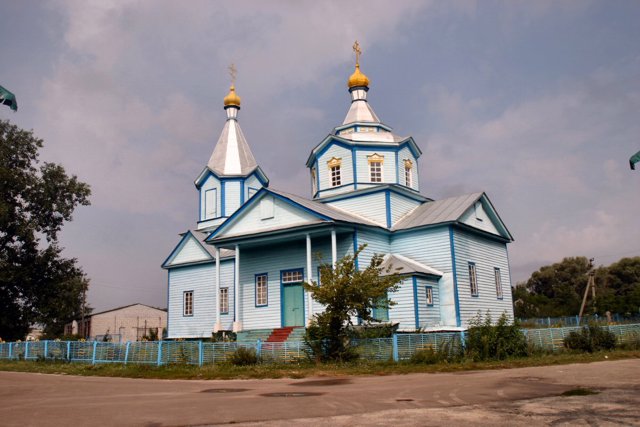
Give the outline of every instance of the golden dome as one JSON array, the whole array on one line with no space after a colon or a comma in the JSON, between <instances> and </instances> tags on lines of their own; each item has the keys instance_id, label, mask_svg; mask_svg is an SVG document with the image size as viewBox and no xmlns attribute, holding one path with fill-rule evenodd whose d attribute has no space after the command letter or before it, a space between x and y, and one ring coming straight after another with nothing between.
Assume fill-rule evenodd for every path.
<instances>
[{"instance_id":1,"label":"golden dome","mask_svg":"<svg viewBox=\"0 0 640 427\"><path fill-rule=\"evenodd\" d=\"M350 88L362 86L367 86L368 88L370 82L367 76L360 71L360 67L358 63L356 63L356 68L353 74L349 78L348 83L348 87Z\"/></svg>"},{"instance_id":2,"label":"golden dome","mask_svg":"<svg viewBox=\"0 0 640 427\"><path fill-rule=\"evenodd\" d=\"M241 102L241 98L236 94L234 85L230 85L230 91L224 98L224 105L225 107L229 106L233 106L240 107Z\"/></svg>"}]
</instances>

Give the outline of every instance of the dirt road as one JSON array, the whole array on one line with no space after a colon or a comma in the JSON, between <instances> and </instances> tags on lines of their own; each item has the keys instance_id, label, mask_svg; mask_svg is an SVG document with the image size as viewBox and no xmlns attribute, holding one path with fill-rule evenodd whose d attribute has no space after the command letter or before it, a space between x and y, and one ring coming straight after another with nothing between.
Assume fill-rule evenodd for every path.
<instances>
[{"instance_id":1,"label":"dirt road","mask_svg":"<svg viewBox=\"0 0 640 427\"><path fill-rule=\"evenodd\" d=\"M569 365L441 374L415 374L395 376L220 381L146 380L0 372L0 424L4 426L155 426L233 424L244 423L259 425L481 425L640 425L640 359ZM562 392L584 386L600 393L587 396L561 397Z\"/></svg>"}]
</instances>

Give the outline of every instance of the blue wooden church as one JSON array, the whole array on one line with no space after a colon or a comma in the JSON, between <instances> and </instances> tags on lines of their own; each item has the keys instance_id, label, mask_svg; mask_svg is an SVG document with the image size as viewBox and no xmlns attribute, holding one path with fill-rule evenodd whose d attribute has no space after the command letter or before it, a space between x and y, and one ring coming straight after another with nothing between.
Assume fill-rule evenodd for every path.
<instances>
[{"instance_id":1,"label":"blue wooden church","mask_svg":"<svg viewBox=\"0 0 640 427\"><path fill-rule=\"evenodd\" d=\"M303 290L302 281L320 281L318 253L324 262L333 262L367 243L358 260L360 267L368 265L373 253L384 254L384 262L399 270L403 278L399 290L389 297L398 304L374 312L376 319L400 324L398 330L461 330L480 311L513 316L511 285L507 248L512 237L485 192L434 201L420 193L419 163L422 152L412 137L399 136L380 120L368 102L369 80L361 71L357 55L355 71L348 80L351 103L343 123L332 130L311 152L306 162L310 175L311 199L270 188L267 176L257 163L238 122L241 101L232 84L224 103L227 119L210 159L195 181L198 192L198 222L196 228L185 232L162 266L168 273L168 338L192 338L211 337L211 332L265 330L306 325L322 308Z\"/></svg>"}]
</instances>

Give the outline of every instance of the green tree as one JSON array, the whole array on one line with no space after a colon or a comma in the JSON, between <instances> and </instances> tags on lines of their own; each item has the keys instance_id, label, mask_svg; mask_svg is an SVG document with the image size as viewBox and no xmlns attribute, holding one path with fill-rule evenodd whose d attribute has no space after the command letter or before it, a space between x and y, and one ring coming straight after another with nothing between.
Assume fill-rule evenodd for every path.
<instances>
[{"instance_id":1,"label":"green tree","mask_svg":"<svg viewBox=\"0 0 640 427\"><path fill-rule=\"evenodd\" d=\"M307 330L307 341L312 347L316 357L322 360L348 360L354 358L355 354L350 347L352 320L358 318L365 322L376 321L373 317L373 309L391 306L396 304L387 296L398 289L401 278L389 269L382 269L383 257L377 254L372 257L369 266L360 271L356 266L356 260L366 245L362 245L354 255L347 255L336 262L335 269L329 264L320 265L321 285L314 281L304 284L305 289L310 292L314 299L324 307L324 311L315 315L310 326Z\"/></svg>"},{"instance_id":2,"label":"green tree","mask_svg":"<svg viewBox=\"0 0 640 427\"><path fill-rule=\"evenodd\" d=\"M516 294L514 298L516 316L521 317L538 317L575 315L579 311L583 293L588 281L587 273L590 269L589 260L585 257L568 257L557 263L542 267L531 276L523 286L516 287Z\"/></svg>"},{"instance_id":3,"label":"green tree","mask_svg":"<svg viewBox=\"0 0 640 427\"><path fill-rule=\"evenodd\" d=\"M597 301L598 313L603 314L607 311L629 315L636 315L640 314L640 257L634 257L630 258L623 258L598 272L596 277Z\"/></svg>"},{"instance_id":4,"label":"green tree","mask_svg":"<svg viewBox=\"0 0 640 427\"><path fill-rule=\"evenodd\" d=\"M45 334L52 335L62 334L64 324L80 314L82 307L82 293L88 288L88 281L76 260L62 258L57 236L65 222L71 220L74 209L79 205L89 205L90 187L79 181L76 176L68 176L61 165L46 162L39 164L38 153L43 141L34 136L32 132L23 130L7 121L0 120L0 336L5 339L22 339L31 325L37 323L44 326Z\"/></svg>"}]
</instances>

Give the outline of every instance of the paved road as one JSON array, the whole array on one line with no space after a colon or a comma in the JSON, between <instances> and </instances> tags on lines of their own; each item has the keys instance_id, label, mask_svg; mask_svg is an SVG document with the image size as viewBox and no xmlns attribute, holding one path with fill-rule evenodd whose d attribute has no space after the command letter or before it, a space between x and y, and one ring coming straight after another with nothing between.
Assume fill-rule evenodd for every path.
<instances>
[{"instance_id":1,"label":"paved road","mask_svg":"<svg viewBox=\"0 0 640 427\"><path fill-rule=\"evenodd\" d=\"M0 372L0 425L7 426L128 426L155 426L233 424L262 425L457 425L640 425L640 359L570 365L442 374L415 374L396 376L219 381L147 380ZM592 396L558 397L562 393L578 386L588 387L602 392Z\"/></svg>"}]
</instances>

